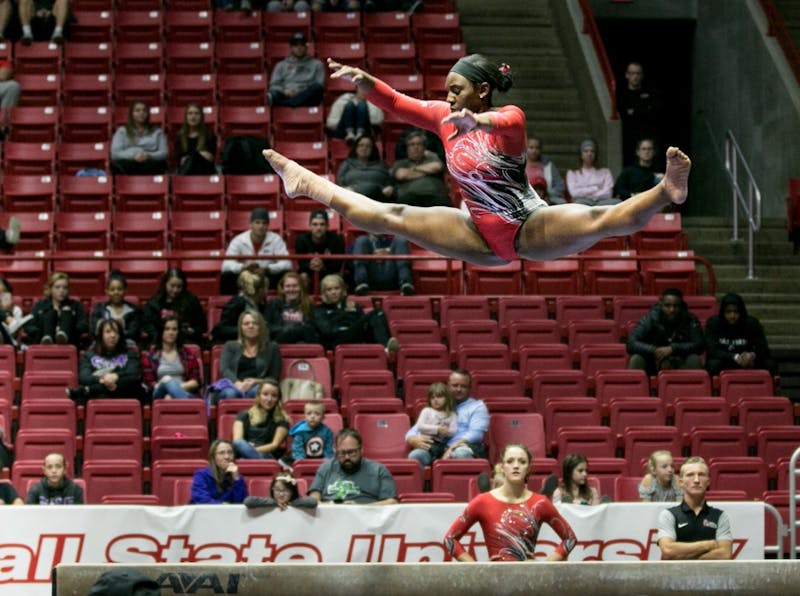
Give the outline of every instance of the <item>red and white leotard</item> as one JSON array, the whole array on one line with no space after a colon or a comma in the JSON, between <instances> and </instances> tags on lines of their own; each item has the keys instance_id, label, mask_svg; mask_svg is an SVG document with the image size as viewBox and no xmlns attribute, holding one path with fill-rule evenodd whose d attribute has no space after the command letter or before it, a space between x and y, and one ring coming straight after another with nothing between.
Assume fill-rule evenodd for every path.
<instances>
[{"instance_id":1,"label":"red and white leotard","mask_svg":"<svg viewBox=\"0 0 800 596\"><path fill-rule=\"evenodd\" d=\"M475 497L452 525L445 536L445 547L452 556L456 557L465 551L459 540L476 522L480 524L490 559L494 561L514 561L531 559L534 555L538 534L543 523L549 524L562 540L556 551L565 559L576 544L576 537L570 526L547 497L534 493L525 503L513 504L500 501L489 492Z\"/></svg>"},{"instance_id":2,"label":"red and white leotard","mask_svg":"<svg viewBox=\"0 0 800 596\"><path fill-rule=\"evenodd\" d=\"M517 258L516 237L519 229L531 213L547 204L532 189L525 173L526 152L525 115L517 106L503 106L492 113L493 129L489 131L476 130L447 141L448 136L456 130L453 124L442 125L441 120L452 113L449 103L442 101L422 101L397 92L376 78L374 90L368 95L369 101L382 108L397 114L414 126L427 129L437 134L444 144L448 170L458 184L473 221L484 239L495 254L508 261Z\"/></svg>"}]
</instances>

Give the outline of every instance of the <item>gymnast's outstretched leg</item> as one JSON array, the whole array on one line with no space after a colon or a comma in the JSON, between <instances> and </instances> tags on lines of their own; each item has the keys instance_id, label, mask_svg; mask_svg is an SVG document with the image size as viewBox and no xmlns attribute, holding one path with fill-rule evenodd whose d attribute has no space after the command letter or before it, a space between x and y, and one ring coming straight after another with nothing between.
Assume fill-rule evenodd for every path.
<instances>
[{"instance_id":1,"label":"gymnast's outstretched leg","mask_svg":"<svg viewBox=\"0 0 800 596\"><path fill-rule=\"evenodd\" d=\"M472 263L486 266L502 264L506 262L495 255L475 227L468 215L457 209L449 207L435 207L423 208L400 204L381 203L351 190L343 188L313 173L273 150L265 150L263 154L283 181L286 193L288 197L307 196L335 210L355 225L369 232L399 235L416 244L444 256L466 260Z\"/></svg>"},{"instance_id":2,"label":"gymnast's outstretched leg","mask_svg":"<svg viewBox=\"0 0 800 596\"><path fill-rule=\"evenodd\" d=\"M524 224L517 238L518 253L521 257L533 260L548 260L576 253L586 249L605 237L627 235L634 233L646 225L652 216L669 204L682 204L686 199L691 160L677 148L671 147L667 151L667 164L665 176L655 187L634 196L616 205L591 207L575 204L557 205L541 209L533 213Z\"/></svg>"}]
</instances>

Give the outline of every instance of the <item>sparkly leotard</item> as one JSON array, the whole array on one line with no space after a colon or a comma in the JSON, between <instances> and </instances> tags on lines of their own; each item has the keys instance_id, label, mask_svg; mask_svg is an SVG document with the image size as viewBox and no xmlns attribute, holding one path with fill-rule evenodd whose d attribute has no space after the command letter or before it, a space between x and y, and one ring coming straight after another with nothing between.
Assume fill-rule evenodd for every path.
<instances>
[{"instance_id":1,"label":"sparkly leotard","mask_svg":"<svg viewBox=\"0 0 800 596\"><path fill-rule=\"evenodd\" d=\"M476 522L480 524L490 559L500 561L526 560L533 557L539 532L543 523L549 524L562 540L556 551L565 559L576 543L576 537L570 526L547 497L533 493L529 499L523 503L513 504L502 502L490 493L483 493L473 499L448 530L445 539L445 546L453 558L466 551L458 541Z\"/></svg>"},{"instance_id":2,"label":"sparkly leotard","mask_svg":"<svg viewBox=\"0 0 800 596\"><path fill-rule=\"evenodd\" d=\"M448 136L456 129L452 124L443 125L440 121L451 113L450 105L443 101L422 101L396 92L383 82L376 79L374 90L369 93L369 101L382 108L397 114L413 125L436 133L444 144L448 170L458 184L473 221L484 239L495 254L508 261L517 258L516 237L520 227L535 210L547 205L531 187L525 174L526 148L525 115L517 106L507 106L497 109L492 115L494 127L491 131L474 130L448 141Z\"/></svg>"}]
</instances>

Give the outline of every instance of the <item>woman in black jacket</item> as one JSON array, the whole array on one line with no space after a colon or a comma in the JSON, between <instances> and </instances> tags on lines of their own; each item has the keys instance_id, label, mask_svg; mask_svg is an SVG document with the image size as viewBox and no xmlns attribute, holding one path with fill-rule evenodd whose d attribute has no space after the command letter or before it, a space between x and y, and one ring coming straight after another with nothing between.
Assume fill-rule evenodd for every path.
<instances>
[{"instance_id":1,"label":"woman in black jacket","mask_svg":"<svg viewBox=\"0 0 800 596\"><path fill-rule=\"evenodd\" d=\"M97 330L93 346L82 355L79 364L79 387L67 390L67 394L70 399L81 401L92 398L115 398L119 397L144 399L144 395L141 362L138 352L126 344L122 327L116 319L109 319L101 322Z\"/></svg>"},{"instance_id":2,"label":"woman in black jacket","mask_svg":"<svg viewBox=\"0 0 800 596\"><path fill-rule=\"evenodd\" d=\"M96 304L92 310L90 318L92 330L96 330L101 320L115 319L120 322L123 328L125 339L132 345L136 345L141 341L142 327L142 309L124 299L127 289L127 281L120 271L114 270L109 275L106 285L106 293L108 300Z\"/></svg>"},{"instance_id":3,"label":"woman in black jacket","mask_svg":"<svg viewBox=\"0 0 800 596\"><path fill-rule=\"evenodd\" d=\"M32 318L24 327L27 338L27 343L56 344L71 344L79 347L80 339L82 335L88 332L88 323L85 311L80 302L69 297L69 278L67 274L56 272L50 276L45 292L45 297L34 305L31 312Z\"/></svg>"},{"instance_id":4,"label":"woman in black jacket","mask_svg":"<svg viewBox=\"0 0 800 596\"><path fill-rule=\"evenodd\" d=\"M161 279L157 290L147 303L145 307L145 323L144 328L147 339L151 344L157 335L158 322L168 315L177 315L181 323L181 330L186 343L191 343L203 346L204 340L204 335L207 329L206 315L198 298L189 290L185 273L180 268L170 268L164 274Z\"/></svg>"}]
</instances>

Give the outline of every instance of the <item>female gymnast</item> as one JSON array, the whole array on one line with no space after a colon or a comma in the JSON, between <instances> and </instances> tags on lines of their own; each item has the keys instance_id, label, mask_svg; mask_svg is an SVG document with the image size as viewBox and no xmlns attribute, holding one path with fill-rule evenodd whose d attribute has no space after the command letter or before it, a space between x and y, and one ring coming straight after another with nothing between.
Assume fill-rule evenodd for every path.
<instances>
[{"instance_id":1,"label":"female gymnast","mask_svg":"<svg viewBox=\"0 0 800 596\"><path fill-rule=\"evenodd\" d=\"M422 247L448 257L461 259L481 266L497 266L517 258L533 260L549 260L582 251L607 236L629 235L644 226L653 215L671 203L680 204L686 200L691 160L677 148L668 148L666 175L655 187L613 206L589 206L570 204L549 206L535 194L525 175L526 133L524 112L514 105L492 109L492 92L509 90L512 83L508 64L497 65L479 53L462 57L451 69L446 79L447 101L422 101L396 92L385 83L360 69L328 60L332 78L348 78L368 93L368 100L385 110L394 112L415 126L436 132L445 143L448 171L458 183L470 214L453 207L421 207L381 203L328 181L270 149L262 153L282 179L288 197L308 196L337 211L354 225L372 233L400 235Z\"/></svg>"}]
</instances>

